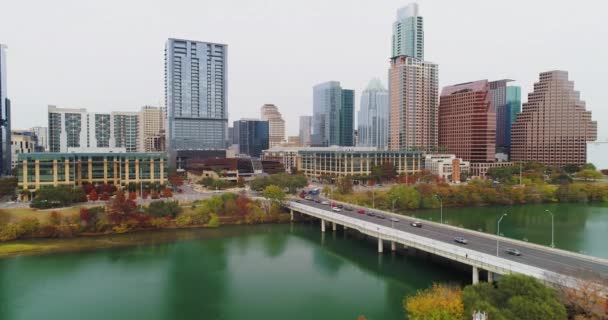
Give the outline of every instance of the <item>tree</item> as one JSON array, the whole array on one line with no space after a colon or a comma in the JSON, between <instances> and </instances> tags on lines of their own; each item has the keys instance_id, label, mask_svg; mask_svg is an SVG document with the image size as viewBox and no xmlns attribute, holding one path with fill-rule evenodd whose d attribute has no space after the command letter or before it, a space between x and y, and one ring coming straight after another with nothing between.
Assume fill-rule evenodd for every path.
<instances>
[{"instance_id":1,"label":"tree","mask_svg":"<svg viewBox=\"0 0 608 320\"><path fill-rule=\"evenodd\" d=\"M546 286L539 281L529 276L514 274L516 275L504 275L496 284L496 288L492 284L482 283L465 287L463 294L463 300L465 307L465 314L472 314L473 311L480 310L487 312L490 319L519 319L523 320L546 319L565 320L567 317L565 308L560 302L555 290Z\"/></svg>"},{"instance_id":2,"label":"tree","mask_svg":"<svg viewBox=\"0 0 608 320\"><path fill-rule=\"evenodd\" d=\"M89 201L97 201L99 198L97 193L95 189L93 188L88 195L89 199Z\"/></svg>"},{"instance_id":3,"label":"tree","mask_svg":"<svg viewBox=\"0 0 608 320\"><path fill-rule=\"evenodd\" d=\"M169 182L172 186L177 187L182 186L184 182L183 179L183 177L175 172L173 172L169 174L168 179Z\"/></svg>"},{"instance_id":4,"label":"tree","mask_svg":"<svg viewBox=\"0 0 608 320\"><path fill-rule=\"evenodd\" d=\"M588 163L584 165L580 168L583 170L592 170L596 171L597 169L595 165L591 163Z\"/></svg>"},{"instance_id":5,"label":"tree","mask_svg":"<svg viewBox=\"0 0 608 320\"><path fill-rule=\"evenodd\" d=\"M108 217L113 224L118 224L132 215L136 212L137 208L136 203L132 200L126 198L124 192L118 192L114 198L107 204Z\"/></svg>"},{"instance_id":6,"label":"tree","mask_svg":"<svg viewBox=\"0 0 608 320\"><path fill-rule=\"evenodd\" d=\"M263 194L264 198L271 200L273 202L280 202L284 200L285 198L285 194L279 186L273 185L269 185L264 189Z\"/></svg>"},{"instance_id":7,"label":"tree","mask_svg":"<svg viewBox=\"0 0 608 320\"><path fill-rule=\"evenodd\" d=\"M100 197L99 199L103 201L106 201L110 199L110 196L107 192L103 192Z\"/></svg>"},{"instance_id":8,"label":"tree","mask_svg":"<svg viewBox=\"0 0 608 320\"><path fill-rule=\"evenodd\" d=\"M569 174L573 174L581 170L581 167L577 165L571 164L567 164L569 165L566 165L562 168L565 172Z\"/></svg>"},{"instance_id":9,"label":"tree","mask_svg":"<svg viewBox=\"0 0 608 320\"><path fill-rule=\"evenodd\" d=\"M0 197L9 196L14 196L16 191L17 185L18 182L16 177L3 177L1 178L0 179Z\"/></svg>"},{"instance_id":10,"label":"tree","mask_svg":"<svg viewBox=\"0 0 608 320\"><path fill-rule=\"evenodd\" d=\"M391 162L385 161L387 162L382 163L381 167L382 173L382 178L384 181L388 181L393 179L397 176L397 172L395 167Z\"/></svg>"},{"instance_id":11,"label":"tree","mask_svg":"<svg viewBox=\"0 0 608 320\"><path fill-rule=\"evenodd\" d=\"M327 198L330 195L331 191L331 187L327 185L325 185L322 190L322 192Z\"/></svg>"},{"instance_id":12,"label":"tree","mask_svg":"<svg viewBox=\"0 0 608 320\"><path fill-rule=\"evenodd\" d=\"M237 187L241 188L245 187L245 181L243 177L238 177L237 180Z\"/></svg>"},{"instance_id":13,"label":"tree","mask_svg":"<svg viewBox=\"0 0 608 320\"><path fill-rule=\"evenodd\" d=\"M150 203L150 204L146 210L150 215L157 217L174 217L178 215L182 210L177 201L158 201Z\"/></svg>"},{"instance_id":14,"label":"tree","mask_svg":"<svg viewBox=\"0 0 608 320\"><path fill-rule=\"evenodd\" d=\"M128 199L133 201L137 199L137 193L133 191L134 192L130 192L128 198Z\"/></svg>"},{"instance_id":15,"label":"tree","mask_svg":"<svg viewBox=\"0 0 608 320\"><path fill-rule=\"evenodd\" d=\"M462 299L462 293L460 289L456 287L450 287L438 284L434 284L431 288L419 291L415 295L404 299L403 305L408 314L408 318L414 320L424 320L428 319L445 320L459 320L464 318L464 307Z\"/></svg>"},{"instance_id":16,"label":"tree","mask_svg":"<svg viewBox=\"0 0 608 320\"><path fill-rule=\"evenodd\" d=\"M575 177L581 179L585 181L590 181L588 180L594 181L598 179L602 179L603 175L599 172L593 169L583 169L575 174Z\"/></svg>"},{"instance_id":17,"label":"tree","mask_svg":"<svg viewBox=\"0 0 608 320\"><path fill-rule=\"evenodd\" d=\"M341 177L337 179L336 184L337 189L340 194L348 194L352 193L353 189L353 182L351 178L352 177L346 176L345 177Z\"/></svg>"},{"instance_id":18,"label":"tree","mask_svg":"<svg viewBox=\"0 0 608 320\"><path fill-rule=\"evenodd\" d=\"M159 199L159 195L156 191L152 191L150 198L154 200L157 199Z\"/></svg>"},{"instance_id":19,"label":"tree","mask_svg":"<svg viewBox=\"0 0 608 320\"><path fill-rule=\"evenodd\" d=\"M171 189L166 188L161 191L161 197L166 198L171 198L173 195Z\"/></svg>"}]
</instances>

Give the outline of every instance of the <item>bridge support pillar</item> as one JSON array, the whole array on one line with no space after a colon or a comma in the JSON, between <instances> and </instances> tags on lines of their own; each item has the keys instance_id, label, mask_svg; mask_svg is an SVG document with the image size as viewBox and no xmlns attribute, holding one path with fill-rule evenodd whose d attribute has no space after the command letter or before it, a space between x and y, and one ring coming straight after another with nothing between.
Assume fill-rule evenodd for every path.
<instances>
[{"instance_id":1,"label":"bridge support pillar","mask_svg":"<svg viewBox=\"0 0 608 320\"><path fill-rule=\"evenodd\" d=\"M321 231L324 232L325 232L325 220L321 219Z\"/></svg>"},{"instance_id":2,"label":"bridge support pillar","mask_svg":"<svg viewBox=\"0 0 608 320\"><path fill-rule=\"evenodd\" d=\"M290 221L292 221L293 223L294 219L294 214L293 209L290 209Z\"/></svg>"},{"instance_id":3,"label":"bridge support pillar","mask_svg":"<svg viewBox=\"0 0 608 320\"><path fill-rule=\"evenodd\" d=\"M336 231L337 230L337 226L335 222L332 222L332 231Z\"/></svg>"},{"instance_id":4,"label":"bridge support pillar","mask_svg":"<svg viewBox=\"0 0 608 320\"><path fill-rule=\"evenodd\" d=\"M378 238L378 252L381 253L383 252L383 242L382 238Z\"/></svg>"},{"instance_id":5,"label":"bridge support pillar","mask_svg":"<svg viewBox=\"0 0 608 320\"><path fill-rule=\"evenodd\" d=\"M396 251L396 243L393 241L391 241L391 251Z\"/></svg>"},{"instance_id":6,"label":"bridge support pillar","mask_svg":"<svg viewBox=\"0 0 608 320\"><path fill-rule=\"evenodd\" d=\"M487 271L487 281L488 283L492 283L493 281L493 273L491 271Z\"/></svg>"},{"instance_id":7,"label":"bridge support pillar","mask_svg":"<svg viewBox=\"0 0 608 320\"><path fill-rule=\"evenodd\" d=\"M477 284L479 281L479 271L477 267L475 266L473 266L472 269L472 284Z\"/></svg>"}]
</instances>

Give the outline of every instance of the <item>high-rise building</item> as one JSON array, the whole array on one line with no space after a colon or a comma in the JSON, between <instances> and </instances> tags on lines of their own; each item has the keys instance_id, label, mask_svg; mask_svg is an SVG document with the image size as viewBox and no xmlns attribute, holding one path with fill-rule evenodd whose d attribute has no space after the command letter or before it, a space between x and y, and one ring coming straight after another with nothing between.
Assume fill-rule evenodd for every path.
<instances>
[{"instance_id":1,"label":"high-rise building","mask_svg":"<svg viewBox=\"0 0 608 320\"><path fill-rule=\"evenodd\" d=\"M11 134L11 160L12 158L11 169L18 165L18 155L36 152L36 137L33 131L18 130L14 130Z\"/></svg>"},{"instance_id":2,"label":"high-rise building","mask_svg":"<svg viewBox=\"0 0 608 320\"><path fill-rule=\"evenodd\" d=\"M587 143L597 139L597 122L592 120L591 112L586 110L585 102L580 100L580 93L574 90L574 82L569 80L567 71L550 71L541 73L539 82L535 83L533 92L528 94L528 102L523 104L522 112L517 115L516 120L512 127L511 158L515 161L537 161L545 165L562 166L570 164L579 165L585 164L587 160Z\"/></svg>"},{"instance_id":3,"label":"high-rise building","mask_svg":"<svg viewBox=\"0 0 608 320\"><path fill-rule=\"evenodd\" d=\"M269 144L270 148L280 145L285 142L285 122L281 114L278 110L277 106L270 104L266 104L261 107L261 120L268 121L269 125Z\"/></svg>"},{"instance_id":4,"label":"high-rise building","mask_svg":"<svg viewBox=\"0 0 608 320\"><path fill-rule=\"evenodd\" d=\"M490 91L491 85L486 79L480 81L470 82L444 87L441 94L439 109L439 146L446 148L448 153L453 153L457 158L461 158L465 161L476 162L495 162L496 115L493 105Z\"/></svg>"},{"instance_id":5,"label":"high-rise building","mask_svg":"<svg viewBox=\"0 0 608 320\"><path fill-rule=\"evenodd\" d=\"M38 127L33 127L29 130L34 133L35 137L35 152L44 152L48 151L48 129L47 127L37 126Z\"/></svg>"},{"instance_id":6,"label":"high-rise building","mask_svg":"<svg viewBox=\"0 0 608 320\"><path fill-rule=\"evenodd\" d=\"M358 115L358 131L357 129L358 146L368 146L377 147L381 150L387 148L388 138L388 121L389 115L388 104L388 90L384 87L379 79L372 79L369 83L366 89L362 92L360 108Z\"/></svg>"},{"instance_id":7,"label":"high-rise building","mask_svg":"<svg viewBox=\"0 0 608 320\"><path fill-rule=\"evenodd\" d=\"M342 89L339 82L335 81L331 81L316 85L313 89L313 118L311 140L311 144L315 146L329 146L333 145L344 146L352 146L354 141L353 134L353 130L354 110L353 106L354 100L354 90Z\"/></svg>"},{"instance_id":8,"label":"high-rise building","mask_svg":"<svg viewBox=\"0 0 608 320\"><path fill-rule=\"evenodd\" d=\"M226 149L228 113L227 106L227 45L178 39L167 39L165 50L165 93L167 112L167 148L171 155L170 162L175 165L175 155L177 150L201 150Z\"/></svg>"},{"instance_id":9,"label":"high-rise building","mask_svg":"<svg viewBox=\"0 0 608 320\"><path fill-rule=\"evenodd\" d=\"M248 155L252 157L260 157L263 150L269 149L269 122L255 119L241 119L243 120L234 121L233 125L235 144L238 144L238 154Z\"/></svg>"},{"instance_id":10,"label":"high-rise building","mask_svg":"<svg viewBox=\"0 0 608 320\"><path fill-rule=\"evenodd\" d=\"M408 6L398 9L397 14L397 19L393 24L392 47L392 57L403 56L413 57L424 61L424 38L423 17L419 15L418 3L410 3Z\"/></svg>"},{"instance_id":11,"label":"high-rise building","mask_svg":"<svg viewBox=\"0 0 608 320\"><path fill-rule=\"evenodd\" d=\"M161 152L165 150L165 122L166 124L165 114L163 108L151 106L143 106L139 113L139 128L138 132L139 136L139 152Z\"/></svg>"},{"instance_id":12,"label":"high-rise building","mask_svg":"<svg viewBox=\"0 0 608 320\"><path fill-rule=\"evenodd\" d=\"M112 112L111 116L112 118L113 131L114 135L115 147L120 147L125 148L127 152L137 152L140 144L139 141L140 136L138 131L140 126L139 121L140 116L138 112Z\"/></svg>"},{"instance_id":13,"label":"high-rise building","mask_svg":"<svg viewBox=\"0 0 608 320\"><path fill-rule=\"evenodd\" d=\"M312 121L312 116L300 116L299 121L299 133L300 145L304 147L309 146L311 145L311 141Z\"/></svg>"},{"instance_id":14,"label":"high-rise building","mask_svg":"<svg viewBox=\"0 0 608 320\"><path fill-rule=\"evenodd\" d=\"M10 174L11 168L11 122L10 109L11 111L10 101L7 95L7 72L6 57L7 47L0 43L0 176Z\"/></svg>"},{"instance_id":15,"label":"high-rise building","mask_svg":"<svg viewBox=\"0 0 608 320\"><path fill-rule=\"evenodd\" d=\"M437 116L438 98L438 65L407 56L392 57L389 73L389 150L431 150L437 146L438 140Z\"/></svg>"},{"instance_id":16,"label":"high-rise building","mask_svg":"<svg viewBox=\"0 0 608 320\"><path fill-rule=\"evenodd\" d=\"M496 152L508 155L510 150L510 143L511 127L516 115L521 109L521 91L520 87L514 86L508 86L507 84L514 80L504 79L490 82L490 93L491 101L496 113Z\"/></svg>"}]
</instances>

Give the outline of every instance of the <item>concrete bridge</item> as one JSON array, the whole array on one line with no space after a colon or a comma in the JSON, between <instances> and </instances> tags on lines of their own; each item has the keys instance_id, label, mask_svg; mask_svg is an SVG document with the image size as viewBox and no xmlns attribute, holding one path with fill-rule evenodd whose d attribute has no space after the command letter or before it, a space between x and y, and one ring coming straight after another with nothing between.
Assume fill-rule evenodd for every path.
<instances>
[{"instance_id":1,"label":"concrete bridge","mask_svg":"<svg viewBox=\"0 0 608 320\"><path fill-rule=\"evenodd\" d=\"M473 283L478 283L480 270L487 271L488 281L492 281L494 274L502 275L516 273L531 276L549 284L562 286L577 287L583 279L605 282L608 278L608 260L492 235L484 233L422 220L423 228L410 226L416 219L383 211L344 204L344 206L353 207L352 211L343 210L339 212L333 212L330 206L312 201L294 199L285 201L284 205L291 210L292 218L295 212L321 219L321 231L325 232L329 224L334 232L339 226L355 230L378 239L378 252L383 253L386 241L394 252L399 245L413 248L471 266ZM379 218L357 213L359 209L382 214L386 219ZM516 249L521 252L521 256L510 255L504 251L508 248ZM467 239L468 244L459 244L454 241L455 236ZM392 217L399 219L399 222L391 221Z\"/></svg>"}]
</instances>

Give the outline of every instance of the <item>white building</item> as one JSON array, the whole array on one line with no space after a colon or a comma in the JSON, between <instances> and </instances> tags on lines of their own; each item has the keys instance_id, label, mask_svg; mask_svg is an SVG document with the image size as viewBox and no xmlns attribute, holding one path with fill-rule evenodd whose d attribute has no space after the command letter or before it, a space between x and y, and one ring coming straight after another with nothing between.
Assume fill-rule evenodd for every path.
<instances>
[{"instance_id":1,"label":"white building","mask_svg":"<svg viewBox=\"0 0 608 320\"><path fill-rule=\"evenodd\" d=\"M29 130L31 131L35 134L36 138L36 152L44 152L48 151L48 128L46 127L39 126L37 127L33 127Z\"/></svg>"},{"instance_id":2,"label":"white building","mask_svg":"<svg viewBox=\"0 0 608 320\"><path fill-rule=\"evenodd\" d=\"M143 106L139 113L139 128L138 132L139 136L139 152L159 152L165 150L165 122L166 122L164 109L162 108L150 106Z\"/></svg>"},{"instance_id":3,"label":"white building","mask_svg":"<svg viewBox=\"0 0 608 320\"><path fill-rule=\"evenodd\" d=\"M266 160L277 161L284 165L286 172L292 172L292 170L297 168L297 164L298 152L308 148L296 147L275 147L270 149L262 151L261 160Z\"/></svg>"},{"instance_id":4,"label":"white building","mask_svg":"<svg viewBox=\"0 0 608 320\"><path fill-rule=\"evenodd\" d=\"M269 146L270 148L281 145L285 140L285 122L281 114L278 110L277 106L270 104L266 104L261 107L261 119L264 121L268 121L269 125Z\"/></svg>"},{"instance_id":5,"label":"white building","mask_svg":"<svg viewBox=\"0 0 608 320\"><path fill-rule=\"evenodd\" d=\"M13 168L17 165L18 161L18 155L25 153L31 153L35 152L36 140L34 132L18 130L14 130L11 134L11 168Z\"/></svg>"},{"instance_id":6,"label":"white building","mask_svg":"<svg viewBox=\"0 0 608 320\"><path fill-rule=\"evenodd\" d=\"M358 114L358 127L356 137L357 141L356 146L372 146L381 149L385 149L388 144L388 119L389 111L388 90L384 87L379 79L372 79L367 87L363 92L361 96L360 108Z\"/></svg>"},{"instance_id":7,"label":"white building","mask_svg":"<svg viewBox=\"0 0 608 320\"><path fill-rule=\"evenodd\" d=\"M425 154L425 169L449 182L459 183L461 180L461 176L464 172L467 176L470 172L470 163L459 158L452 154Z\"/></svg>"},{"instance_id":8,"label":"white building","mask_svg":"<svg viewBox=\"0 0 608 320\"><path fill-rule=\"evenodd\" d=\"M300 145L304 147L310 146L311 144L311 140L312 120L312 116L300 116L299 121L299 131Z\"/></svg>"}]
</instances>

